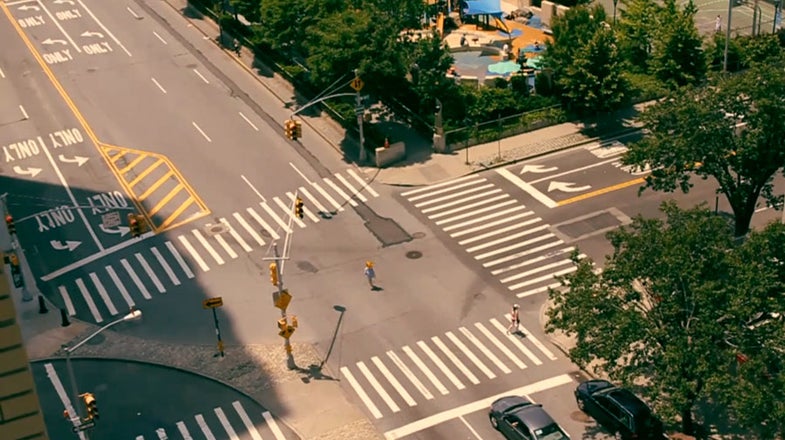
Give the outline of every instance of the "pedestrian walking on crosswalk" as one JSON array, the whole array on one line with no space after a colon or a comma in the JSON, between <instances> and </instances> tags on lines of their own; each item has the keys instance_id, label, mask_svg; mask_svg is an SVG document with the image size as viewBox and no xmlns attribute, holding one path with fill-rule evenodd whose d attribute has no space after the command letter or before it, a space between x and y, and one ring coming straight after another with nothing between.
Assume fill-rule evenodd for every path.
<instances>
[{"instance_id":1,"label":"pedestrian walking on crosswalk","mask_svg":"<svg viewBox=\"0 0 785 440\"><path fill-rule=\"evenodd\" d=\"M520 320L519 317L519 304L514 304L512 308L510 319L510 324L507 330L507 334L515 333L519 333Z\"/></svg>"},{"instance_id":2,"label":"pedestrian walking on crosswalk","mask_svg":"<svg viewBox=\"0 0 785 440\"><path fill-rule=\"evenodd\" d=\"M369 261L366 261L365 265L364 274L366 277L370 286L371 290L375 290L376 288L375 283L374 285L375 273L373 262Z\"/></svg>"}]
</instances>

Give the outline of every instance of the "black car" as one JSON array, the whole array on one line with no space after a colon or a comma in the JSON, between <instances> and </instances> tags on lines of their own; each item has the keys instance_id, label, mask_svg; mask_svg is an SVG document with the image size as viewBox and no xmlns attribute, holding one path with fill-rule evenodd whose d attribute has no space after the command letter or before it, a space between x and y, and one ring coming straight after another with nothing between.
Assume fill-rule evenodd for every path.
<instances>
[{"instance_id":1,"label":"black car","mask_svg":"<svg viewBox=\"0 0 785 440\"><path fill-rule=\"evenodd\" d=\"M515 396L501 397L492 403L489 412L489 418L493 427L498 430L509 440L569 440L569 436L564 431L539 404L534 404L523 397Z\"/></svg>"},{"instance_id":2,"label":"black car","mask_svg":"<svg viewBox=\"0 0 785 440\"><path fill-rule=\"evenodd\" d=\"M627 389L617 387L605 380L591 380L580 383L575 391L576 400L580 409L592 417L601 425L615 434L617 439L655 439L660 440L667 437L664 433L664 428L662 423L645 403Z\"/></svg>"}]
</instances>

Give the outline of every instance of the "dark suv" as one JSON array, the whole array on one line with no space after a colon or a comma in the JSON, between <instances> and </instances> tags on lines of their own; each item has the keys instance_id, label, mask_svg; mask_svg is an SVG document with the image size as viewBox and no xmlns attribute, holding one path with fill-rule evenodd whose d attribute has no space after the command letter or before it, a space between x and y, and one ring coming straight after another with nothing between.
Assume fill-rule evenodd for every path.
<instances>
[{"instance_id":1,"label":"dark suv","mask_svg":"<svg viewBox=\"0 0 785 440\"><path fill-rule=\"evenodd\" d=\"M615 434L617 439L655 439L660 440L666 438L662 422L654 415L649 407L629 390L617 387L605 380L590 380L581 383L575 390L575 396L579 408L592 417L601 425Z\"/></svg>"}]
</instances>

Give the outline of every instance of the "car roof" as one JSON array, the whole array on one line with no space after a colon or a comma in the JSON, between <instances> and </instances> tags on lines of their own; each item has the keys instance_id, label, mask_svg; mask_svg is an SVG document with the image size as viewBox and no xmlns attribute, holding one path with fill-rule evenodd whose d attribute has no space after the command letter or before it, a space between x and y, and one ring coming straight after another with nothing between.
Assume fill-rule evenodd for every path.
<instances>
[{"instance_id":1,"label":"car roof","mask_svg":"<svg viewBox=\"0 0 785 440\"><path fill-rule=\"evenodd\" d=\"M648 415L651 414L651 410L644 402L631 392L629 390L622 388L612 388L605 394L615 400L625 408L632 413L634 417L637 417L644 414Z\"/></svg>"},{"instance_id":2,"label":"car roof","mask_svg":"<svg viewBox=\"0 0 785 440\"><path fill-rule=\"evenodd\" d=\"M543 409L541 404L535 404L523 407L513 412L514 415L533 431L547 427L555 423L552 417Z\"/></svg>"}]
</instances>

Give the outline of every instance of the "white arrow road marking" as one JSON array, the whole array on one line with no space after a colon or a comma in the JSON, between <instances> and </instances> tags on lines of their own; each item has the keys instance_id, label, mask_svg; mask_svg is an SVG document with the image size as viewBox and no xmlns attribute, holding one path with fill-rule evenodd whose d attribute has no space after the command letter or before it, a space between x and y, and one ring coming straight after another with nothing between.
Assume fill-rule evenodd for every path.
<instances>
[{"instance_id":1,"label":"white arrow road marking","mask_svg":"<svg viewBox=\"0 0 785 440\"><path fill-rule=\"evenodd\" d=\"M587 185L578 187L573 187L574 183L570 182L551 181L548 187L548 192L553 192L551 191L557 190L565 192L578 192L585 191L591 189L591 185Z\"/></svg>"},{"instance_id":2,"label":"white arrow road marking","mask_svg":"<svg viewBox=\"0 0 785 440\"><path fill-rule=\"evenodd\" d=\"M64 4L66 3L70 5L74 5L74 1L72 0L54 0L53 3L56 4Z\"/></svg>"},{"instance_id":3,"label":"white arrow road marking","mask_svg":"<svg viewBox=\"0 0 785 440\"><path fill-rule=\"evenodd\" d=\"M93 37L104 38L104 36L102 33L98 32L97 32L86 31L81 34L82 37Z\"/></svg>"},{"instance_id":4,"label":"white arrow road marking","mask_svg":"<svg viewBox=\"0 0 785 440\"><path fill-rule=\"evenodd\" d=\"M88 157L76 156L72 157L74 158L67 158L65 155L61 154L58 157L59 160L65 163L75 163L80 167L90 159Z\"/></svg>"},{"instance_id":5,"label":"white arrow road marking","mask_svg":"<svg viewBox=\"0 0 785 440\"><path fill-rule=\"evenodd\" d=\"M546 167L542 165L524 165L521 170L519 174L523 174L528 172L533 173L543 173L552 172L558 170L558 167Z\"/></svg>"},{"instance_id":6,"label":"white arrow road marking","mask_svg":"<svg viewBox=\"0 0 785 440\"><path fill-rule=\"evenodd\" d=\"M119 225L117 229L111 229L107 228L102 224L98 226L104 233L111 234L118 234L122 237L129 233L130 232L130 228L125 226L120 226Z\"/></svg>"},{"instance_id":7,"label":"white arrow road marking","mask_svg":"<svg viewBox=\"0 0 785 440\"><path fill-rule=\"evenodd\" d=\"M78 247L83 242L77 241L70 241L66 240L65 244L59 241L55 240L51 240L50 245L56 250L66 250L72 251Z\"/></svg>"},{"instance_id":8,"label":"white arrow road marking","mask_svg":"<svg viewBox=\"0 0 785 440\"><path fill-rule=\"evenodd\" d=\"M24 5L17 8L20 10L25 11L29 10L40 11L40 9L38 6L30 5Z\"/></svg>"},{"instance_id":9,"label":"white arrow road marking","mask_svg":"<svg viewBox=\"0 0 785 440\"><path fill-rule=\"evenodd\" d=\"M13 170L18 174L26 175L30 175L32 177L36 177L42 170L43 169L33 167L27 168L23 168L19 166L14 166Z\"/></svg>"},{"instance_id":10,"label":"white arrow road marking","mask_svg":"<svg viewBox=\"0 0 785 440\"><path fill-rule=\"evenodd\" d=\"M49 45L57 43L58 44L67 45L67 41L64 40L47 38L46 40L42 41L42 45L43 44Z\"/></svg>"}]
</instances>

